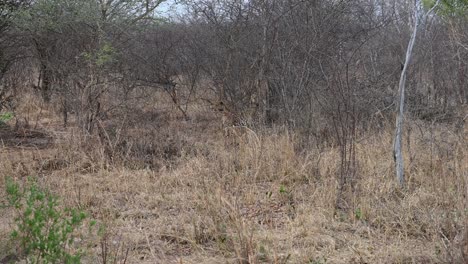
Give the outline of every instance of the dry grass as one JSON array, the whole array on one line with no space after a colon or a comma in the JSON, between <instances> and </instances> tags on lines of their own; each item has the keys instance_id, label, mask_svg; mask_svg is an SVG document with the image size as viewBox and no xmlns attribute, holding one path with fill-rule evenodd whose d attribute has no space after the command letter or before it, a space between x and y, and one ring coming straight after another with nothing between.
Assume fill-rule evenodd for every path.
<instances>
[{"instance_id":1,"label":"dry grass","mask_svg":"<svg viewBox=\"0 0 468 264\"><path fill-rule=\"evenodd\" d=\"M219 125L220 120L205 107L199 104L192 106L192 121L184 121L178 117L177 110L166 104L163 112L147 109L136 112L130 129L120 130L107 137L108 141L82 135L72 128L61 129L53 110L30 103L19 111L39 123L38 128L44 130L55 139L55 143L41 149L22 145L4 145L0 152L0 185L3 198L5 177L12 176L21 181L29 175L38 178L40 183L59 195L67 205L83 208L108 226L109 233L104 242L97 238L86 259L86 263L102 263L100 243L107 243L123 259L128 248L128 263L464 263L463 250L468 254L466 233L468 221L468 186L467 131L455 134L448 125L429 126L423 123L413 122L406 158L408 183L403 191L395 185L391 147L392 127L361 139L357 145L359 183L349 195L350 209L346 211L335 210L339 164L339 151L332 147L322 151L314 149L299 150L296 135L273 129L258 131L238 129L226 139ZM8 234L12 216L3 210L0 219L0 235ZM0 244L0 252L11 250L4 239ZM145 119L137 119L138 115L145 115Z\"/></svg>"}]
</instances>

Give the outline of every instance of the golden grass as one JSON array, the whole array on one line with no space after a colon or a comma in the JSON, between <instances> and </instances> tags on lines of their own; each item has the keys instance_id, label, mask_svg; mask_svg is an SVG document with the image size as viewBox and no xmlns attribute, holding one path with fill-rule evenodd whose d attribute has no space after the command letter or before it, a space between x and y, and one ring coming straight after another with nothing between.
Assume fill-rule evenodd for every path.
<instances>
[{"instance_id":1,"label":"golden grass","mask_svg":"<svg viewBox=\"0 0 468 264\"><path fill-rule=\"evenodd\" d=\"M5 177L10 176L20 180L30 175L39 179L39 183L62 197L65 204L86 209L94 217L108 226L110 244L114 245L113 251L129 249L128 263L463 263L462 248L468 240L464 235L468 227L468 167L466 133L456 135L446 126L429 127L421 123L414 123L405 157L408 180L405 190L396 186L391 146L393 128L384 129L357 142L358 180L356 188L349 196L352 207L346 211L335 210L338 183L339 151L334 147L321 151L314 149L298 151L296 134L265 129L260 131L244 131L226 139L218 128L219 121L203 107L198 107L191 122L181 121L174 112L162 129L173 138L177 154L161 160L158 167L132 166L119 160L108 161L102 142L93 137L84 137L71 128L60 134L62 138L46 149L4 147L0 152L0 175L1 197L4 197ZM0 235L7 234L12 216L4 212L0 217ZM100 263L100 248L89 248L87 263ZM52 134L57 128L51 125L50 116L40 124ZM143 127L127 132L137 137L148 131ZM154 136L155 144L165 145L165 137ZM0 244L0 251L7 249L6 241Z\"/></svg>"}]
</instances>

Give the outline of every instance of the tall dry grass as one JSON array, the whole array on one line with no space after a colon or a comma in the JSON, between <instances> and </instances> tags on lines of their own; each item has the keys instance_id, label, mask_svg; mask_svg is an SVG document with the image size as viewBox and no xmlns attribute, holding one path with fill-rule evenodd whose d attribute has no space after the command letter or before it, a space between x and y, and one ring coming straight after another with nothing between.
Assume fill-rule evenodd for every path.
<instances>
[{"instance_id":1,"label":"tall dry grass","mask_svg":"<svg viewBox=\"0 0 468 264\"><path fill-rule=\"evenodd\" d=\"M95 247L89 248L86 263L102 263L102 244L109 243L123 257L128 250L127 263L463 263L467 262L468 188L467 130L456 133L449 124L431 124L418 121L409 122L405 153L407 184L403 189L397 186L394 174L392 152L392 126L368 133L357 140L357 185L347 193L348 210L336 209L339 167L339 150L333 146L319 149L302 147L300 135L277 128L254 130L234 126L228 135L219 128L219 118L202 105L194 105L192 121L181 120L174 112L159 112L149 109L135 111L130 123L102 124L107 134L101 137L84 135L73 128L61 129L54 125L53 109L35 110L40 127L55 138L55 143L43 148L4 145L0 152L0 186L4 186L6 176L11 176L21 181L30 176L38 178L40 184L62 197L65 204L82 208L109 228L105 239L96 237ZM11 223L11 216L6 212L1 216L0 223ZM0 252L10 250L7 240L1 240ZM0 233L4 237L11 225L1 224Z\"/></svg>"}]
</instances>

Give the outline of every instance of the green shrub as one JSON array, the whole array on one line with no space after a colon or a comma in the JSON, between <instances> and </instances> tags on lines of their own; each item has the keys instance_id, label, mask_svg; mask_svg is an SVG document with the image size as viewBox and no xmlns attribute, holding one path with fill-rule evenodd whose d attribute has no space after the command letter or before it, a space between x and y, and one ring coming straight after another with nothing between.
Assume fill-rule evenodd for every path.
<instances>
[{"instance_id":1,"label":"green shrub","mask_svg":"<svg viewBox=\"0 0 468 264\"><path fill-rule=\"evenodd\" d=\"M75 247L74 241L76 230L83 225L86 215L84 212L74 209L66 208L62 210L57 197L38 187L35 181L29 180L27 185L23 188L17 183L10 179L7 179L6 188L7 194L8 206L14 208L16 212L14 220L15 222L15 227L11 234L12 238L18 241L29 262L36 263L79 263L83 252Z\"/></svg>"}]
</instances>

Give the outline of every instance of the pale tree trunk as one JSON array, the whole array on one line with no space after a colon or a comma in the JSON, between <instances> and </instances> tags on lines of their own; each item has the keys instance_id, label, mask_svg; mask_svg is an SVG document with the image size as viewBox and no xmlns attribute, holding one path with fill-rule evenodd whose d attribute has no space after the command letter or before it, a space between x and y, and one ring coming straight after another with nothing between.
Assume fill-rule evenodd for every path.
<instances>
[{"instance_id":1,"label":"pale tree trunk","mask_svg":"<svg viewBox=\"0 0 468 264\"><path fill-rule=\"evenodd\" d=\"M419 11L421 7L421 0L415 0L415 18L413 31L407 48L405 61L403 69L400 76L398 98L396 124L396 129L394 141L394 155L396 170L396 174L397 180L400 186L404 186L404 163L402 149L402 135L404 119L405 88L408 67L412 56L413 47L414 47L417 35L419 23ZM438 0L435 4L423 17L424 20L439 4L440 0Z\"/></svg>"}]
</instances>

